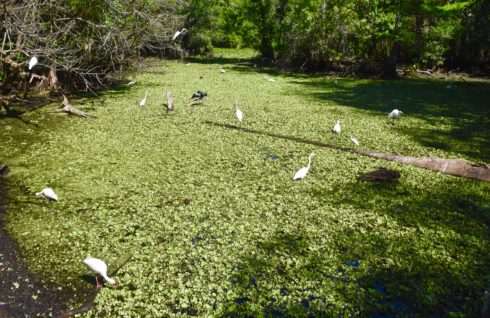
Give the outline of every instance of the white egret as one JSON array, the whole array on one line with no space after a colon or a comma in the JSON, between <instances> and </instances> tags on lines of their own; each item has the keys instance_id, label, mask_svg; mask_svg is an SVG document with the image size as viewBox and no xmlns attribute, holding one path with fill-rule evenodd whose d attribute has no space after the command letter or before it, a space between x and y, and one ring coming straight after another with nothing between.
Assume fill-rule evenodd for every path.
<instances>
[{"instance_id":1,"label":"white egret","mask_svg":"<svg viewBox=\"0 0 490 318\"><path fill-rule=\"evenodd\" d=\"M115 287L115 280L107 276L107 264L103 261L99 259L89 257L83 260L83 261L89 268L90 269L96 273L96 284L97 284L96 288L99 289L102 287L102 282L99 282L99 278L101 277L104 279L114 287Z\"/></svg>"},{"instance_id":2,"label":"white egret","mask_svg":"<svg viewBox=\"0 0 490 318\"><path fill-rule=\"evenodd\" d=\"M140 107L144 107L146 103L148 91L147 89L145 92L145 94L144 98L140 101L139 105Z\"/></svg>"},{"instance_id":3,"label":"white egret","mask_svg":"<svg viewBox=\"0 0 490 318\"><path fill-rule=\"evenodd\" d=\"M179 35L186 33L188 30L185 28L181 29L183 30L178 31L177 30L172 38L172 41L176 40Z\"/></svg>"},{"instance_id":4,"label":"white egret","mask_svg":"<svg viewBox=\"0 0 490 318\"><path fill-rule=\"evenodd\" d=\"M338 85L338 81L336 78L334 81L334 85Z\"/></svg>"},{"instance_id":5,"label":"white egret","mask_svg":"<svg viewBox=\"0 0 490 318\"><path fill-rule=\"evenodd\" d=\"M136 80L132 80L126 84L128 85L126 86L130 86L135 84L138 82Z\"/></svg>"},{"instance_id":6,"label":"white egret","mask_svg":"<svg viewBox=\"0 0 490 318\"><path fill-rule=\"evenodd\" d=\"M44 188L41 192L37 192L36 195L36 196L41 197L49 201L50 200L58 201L58 197L52 188Z\"/></svg>"},{"instance_id":7,"label":"white egret","mask_svg":"<svg viewBox=\"0 0 490 318\"><path fill-rule=\"evenodd\" d=\"M276 80L272 78L268 78L268 81L271 82L276 82Z\"/></svg>"},{"instance_id":8,"label":"white egret","mask_svg":"<svg viewBox=\"0 0 490 318\"><path fill-rule=\"evenodd\" d=\"M399 109L395 109L388 114L388 119L393 119L393 123L395 120L395 118L400 116L403 115L403 112L398 110Z\"/></svg>"},{"instance_id":9,"label":"white egret","mask_svg":"<svg viewBox=\"0 0 490 318\"><path fill-rule=\"evenodd\" d=\"M308 165L298 170L293 177L293 180L303 179L307 174L311 166L311 160L314 155L314 153L311 153L308 158Z\"/></svg>"},{"instance_id":10,"label":"white egret","mask_svg":"<svg viewBox=\"0 0 490 318\"><path fill-rule=\"evenodd\" d=\"M351 136L350 135L350 140L354 145L359 146L359 143L357 139Z\"/></svg>"},{"instance_id":11,"label":"white egret","mask_svg":"<svg viewBox=\"0 0 490 318\"><path fill-rule=\"evenodd\" d=\"M243 114L241 110L237 107L236 108L236 117L240 123L242 122L243 118Z\"/></svg>"},{"instance_id":12,"label":"white egret","mask_svg":"<svg viewBox=\"0 0 490 318\"><path fill-rule=\"evenodd\" d=\"M220 68L220 73L224 74L225 72L226 74L226 71L221 65Z\"/></svg>"},{"instance_id":13,"label":"white egret","mask_svg":"<svg viewBox=\"0 0 490 318\"><path fill-rule=\"evenodd\" d=\"M36 56L33 56L30 60L28 66L29 71L33 69L32 68L38 63L38 60Z\"/></svg>"},{"instance_id":14,"label":"white egret","mask_svg":"<svg viewBox=\"0 0 490 318\"><path fill-rule=\"evenodd\" d=\"M340 122L338 119L332 130L334 133L339 134L341 131Z\"/></svg>"}]
</instances>

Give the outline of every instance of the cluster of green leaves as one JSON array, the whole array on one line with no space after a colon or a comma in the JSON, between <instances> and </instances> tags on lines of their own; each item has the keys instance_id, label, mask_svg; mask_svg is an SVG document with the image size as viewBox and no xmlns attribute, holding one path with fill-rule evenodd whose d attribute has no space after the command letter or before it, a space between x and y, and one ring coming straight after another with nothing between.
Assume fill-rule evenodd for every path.
<instances>
[{"instance_id":1,"label":"cluster of green leaves","mask_svg":"<svg viewBox=\"0 0 490 318\"><path fill-rule=\"evenodd\" d=\"M366 316L386 313L398 316L478 316L483 292L490 283L488 264L490 260L490 184L481 181L469 180L311 144L313 140L340 147L350 147L349 134L358 138L363 149L421 157L428 156L490 161L488 110L480 101L490 99L487 83L466 83L446 91L444 82L412 80L386 81L339 79L275 73L263 69L226 64L227 51L221 50L224 58L217 60L194 60L189 64L155 61L134 76L138 84L106 91L103 104L95 100L97 119L82 120L40 110L23 115L23 121L10 118L0 121L2 160L11 166L7 225L35 274L76 294L93 287L80 278L89 272L81 261L88 255L106 260L110 270L130 252L134 257L116 274L117 289L104 288L96 299L96 307L84 317L243 316ZM379 185L357 181L356 176L384 165L401 172L399 183ZM59 195L59 202L46 203L33 194L48 185ZM291 181L296 170L306 165L309 152L316 153L309 173L303 181ZM197 89L209 92L205 105L191 107L186 104ZM385 115L395 107L406 112L396 126L389 123ZM166 113L164 91L173 91L177 110ZM238 124L234 116L236 101L244 114L243 130L234 128ZM329 131L338 118L343 129L339 136ZM149 94L145 109L137 105L147 89ZM240 60L235 50L229 61ZM220 64L227 72L219 73Z\"/></svg>"}]
</instances>

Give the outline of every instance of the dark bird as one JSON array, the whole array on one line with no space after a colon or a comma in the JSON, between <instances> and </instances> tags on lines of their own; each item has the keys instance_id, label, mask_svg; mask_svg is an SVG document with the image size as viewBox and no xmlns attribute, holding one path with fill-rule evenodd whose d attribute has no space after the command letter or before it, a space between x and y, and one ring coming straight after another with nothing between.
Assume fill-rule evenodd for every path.
<instances>
[{"instance_id":1,"label":"dark bird","mask_svg":"<svg viewBox=\"0 0 490 318\"><path fill-rule=\"evenodd\" d=\"M203 91L198 91L192 95L191 99L196 99L200 100L205 99L203 98L207 96L207 93Z\"/></svg>"},{"instance_id":2,"label":"dark bird","mask_svg":"<svg viewBox=\"0 0 490 318\"><path fill-rule=\"evenodd\" d=\"M0 167L0 174L2 177L6 177L8 174L10 170L8 165L4 165L1 169Z\"/></svg>"}]
</instances>

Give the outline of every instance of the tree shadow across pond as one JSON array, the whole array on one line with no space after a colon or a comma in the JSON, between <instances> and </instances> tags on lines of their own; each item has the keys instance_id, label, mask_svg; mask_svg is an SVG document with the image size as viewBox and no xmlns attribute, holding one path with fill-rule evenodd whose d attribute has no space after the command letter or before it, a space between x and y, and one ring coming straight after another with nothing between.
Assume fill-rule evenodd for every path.
<instances>
[{"instance_id":1,"label":"tree shadow across pond","mask_svg":"<svg viewBox=\"0 0 490 318\"><path fill-rule=\"evenodd\" d=\"M482 286L488 277L476 277L487 260L470 259L469 264L477 261L478 265L469 265L469 273L459 272L444 260L432 259L412 244L400 242L388 242L386 238L375 233L362 233L346 229L334 235L334 243L326 249L335 249L340 258L333 262L331 258L315 252L315 248L309 248L316 243L303 232L287 233L279 230L270 240L257 242L257 254L244 257L232 276L233 289L239 292L239 297L226 306L225 317L347 317L357 316L368 317L443 317L460 314L471 316L478 316L481 306ZM312 287L295 290L288 289L288 281L292 281L294 286L308 281ZM379 266L371 253L376 253L375 259L393 259L391 266ZM284 259L301 259L299 266L289 265ZM273 281L284 284L277 293Z\"/></svg>"},{"instance_id":2,"label":"tree shadow across pond","mask_svg":"<svg viewBox=\"0 0 490 318\"><path fill-rule=\"evenodd\" d=\"M290 93L306 96L305 97L334 102L342 106L353 107L370 113L374 116L380 116L384 119L389 112L395 108L403 111L406 117L415 118L424 122L423 127L417 127L403 124L403 117L395 128L423 146L437 148L456 153L460 153L477 160L490 161L490 109L484 101L490 100L490 84L470 82L452 85L450 90L446 88L447 82L442 81L415 79L385 80L365 80L345 79L339 80L337 86L332 79L320 78L312 78L308 80L292 80L292 83L302 87Z\"/></svg>"}]
</instances>

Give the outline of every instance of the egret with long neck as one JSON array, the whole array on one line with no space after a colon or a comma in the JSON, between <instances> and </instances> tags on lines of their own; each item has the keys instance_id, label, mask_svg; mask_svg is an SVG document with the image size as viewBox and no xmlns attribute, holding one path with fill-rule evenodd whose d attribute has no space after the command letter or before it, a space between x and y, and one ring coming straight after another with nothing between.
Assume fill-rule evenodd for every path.
<instances>
[{"instance_id":1,"label":"egret with long neck","mask_svg":"<svg viewBox=\"0 0 490 318\"><path fill-rule=\"evenodd\" d=\"M308 164L307 166L300 169L296 172L293 178L293 180L299 180L304 178L307 174L311 166L312 157L314 156L314 153L311 153L308 158Z\"/></svg>"}]
</instances>

